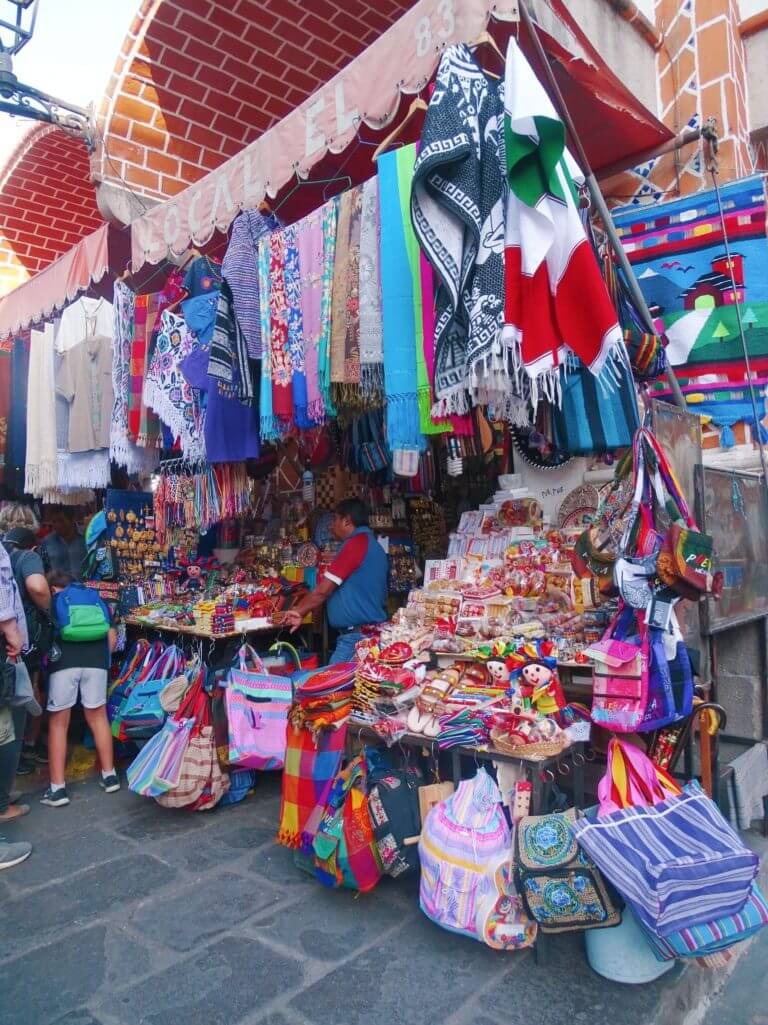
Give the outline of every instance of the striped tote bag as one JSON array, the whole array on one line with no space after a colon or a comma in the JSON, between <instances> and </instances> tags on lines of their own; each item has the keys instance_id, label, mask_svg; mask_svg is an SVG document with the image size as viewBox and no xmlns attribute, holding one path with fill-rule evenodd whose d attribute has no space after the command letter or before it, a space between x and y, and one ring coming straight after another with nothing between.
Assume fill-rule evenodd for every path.
<instances>
[{"instance_id":1,"label":"striped tote bag","mask_svg":"<svg viewBox=\"0 0 768 1025\"><path fill-rule=\"evenodd\" d=\"M685 786L682 793L650 807L629 807L600 818L589 816L578 820L571 826L578 842L627 901L631 903L643 925L662 937L736 913L742 909L748 897L759 866L758 856L746 847L698 784L693 781Z\"/></svg>"}]
</instances>

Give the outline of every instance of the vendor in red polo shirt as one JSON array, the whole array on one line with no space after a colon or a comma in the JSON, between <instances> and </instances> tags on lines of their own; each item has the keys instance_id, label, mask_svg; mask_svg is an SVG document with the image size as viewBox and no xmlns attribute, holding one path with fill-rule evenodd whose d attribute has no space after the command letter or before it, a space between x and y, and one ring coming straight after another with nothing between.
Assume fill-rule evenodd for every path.
<instances>
[{"instance_id":1,"label":"vendor in red polo shirt","mask_svg":"<svg viewBox=\"0 0 768 1025\"><path fill-rule=\"evenodd\" d=\"M369 515L368 508L360 499L345 499L336 506L331 528L335 538L345 543L314 590L298 602L295 607L286 613L285 620L293 632L297 629L306 615L327 603L328 624L338 631L338 640L329 663L354 661L355 646L362 636L362 627L377 625L386 620L386 605L388 570L387 556L368 525Z\"/></svg>"}]
</instances>

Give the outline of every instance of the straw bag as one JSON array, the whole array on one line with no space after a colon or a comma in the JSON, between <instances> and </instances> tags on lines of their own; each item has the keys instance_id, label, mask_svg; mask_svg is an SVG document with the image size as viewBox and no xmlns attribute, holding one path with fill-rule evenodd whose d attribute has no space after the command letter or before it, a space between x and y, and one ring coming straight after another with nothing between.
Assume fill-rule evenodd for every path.
<instances>
[{"instance_id":1,"label":"straw bag","mask_svg":"<svg viewBox=\"0 0 768 1025\"><path fill-rule=\"evenodd\" d=\"M558 932L619 925L620 917L598 869L579 848L572 830L576 817L575 809L563 813L524 817L516 827L514 856L517 887L528 913L544 932Z\"/></svg>"}]
</instances>

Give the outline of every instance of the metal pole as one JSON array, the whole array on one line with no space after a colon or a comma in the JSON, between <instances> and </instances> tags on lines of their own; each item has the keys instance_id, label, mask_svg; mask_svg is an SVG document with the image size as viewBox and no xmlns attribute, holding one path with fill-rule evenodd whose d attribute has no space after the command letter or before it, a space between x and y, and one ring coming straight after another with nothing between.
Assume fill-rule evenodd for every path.
<instances>
[{"instance_id":1,"label":"metal pole","mask_svg":"<svg viewBox=\"0 0 768 1025\"><path fill-rule=\"evenodd\" d=\"M543 68L552 93L552 98L565 125L584 173L586 182L596 209L602 220L618 262L625 274L633 299L649 333L657 333L654 324L633 269L618 236L610 213L572 120L539 35L537 27L528 9L528 0L521 0L519 7L521 19L531 37L535 49ZM666 374L676 405L687 411L686 402L673 369L668 364Z\"/></svg>"}]
</instances>

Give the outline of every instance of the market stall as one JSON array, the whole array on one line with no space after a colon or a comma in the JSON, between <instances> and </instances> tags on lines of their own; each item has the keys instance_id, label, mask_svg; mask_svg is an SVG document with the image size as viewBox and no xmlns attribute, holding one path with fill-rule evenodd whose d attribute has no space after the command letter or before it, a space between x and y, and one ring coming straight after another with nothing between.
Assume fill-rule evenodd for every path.
<instances>
[{"instance_id":1,"label":"market stall","mask_svg":"<svg viewBox=\"0 0 768 1025\"><path fill-rule=\"evenodd\" d=\"M564 66L563 47L526 17L516 26L514 5L422 1L346 72L222 169L138 219L132 229L134 274L116 280L107 325L82 297L31 348L46 389L28 420L27 480L42 499L84 482L99 494L88 537L90 583L111 596L128 635L107 705L114 737L128 746L130 789L164 807L205 811L246 798L257 772L283 770L278 839L320 883L368 891L386 874L421 873L421 907L436 924L505 951L530 946L540 933L617 927L660 974L678 957L715 957L768 922L768 910L754 881L759 863L696 782L681 786L669 770L694 712L694 673L676 609L716 599L723 583L711 536L698 529L676 461L653 431L642 390L667 371L664 347L611 240L610 218L592 219L587 189L596 185L565 144L571 123L541 83L573 98L580 156L598 168L662 140L664 132L600 63L561 3L552 3L578 51ZM599 489L582 475L547 512L519 470L523 464L543 474L575 457L600 459L609 480ZM402 91L426 92L393 128ZM596 808L586 775L586 760L600 764ZM286 647L287 629L303 629L304 650ZM328 665L327 623L340 635Z\"/></svg>"}]
</instances>

